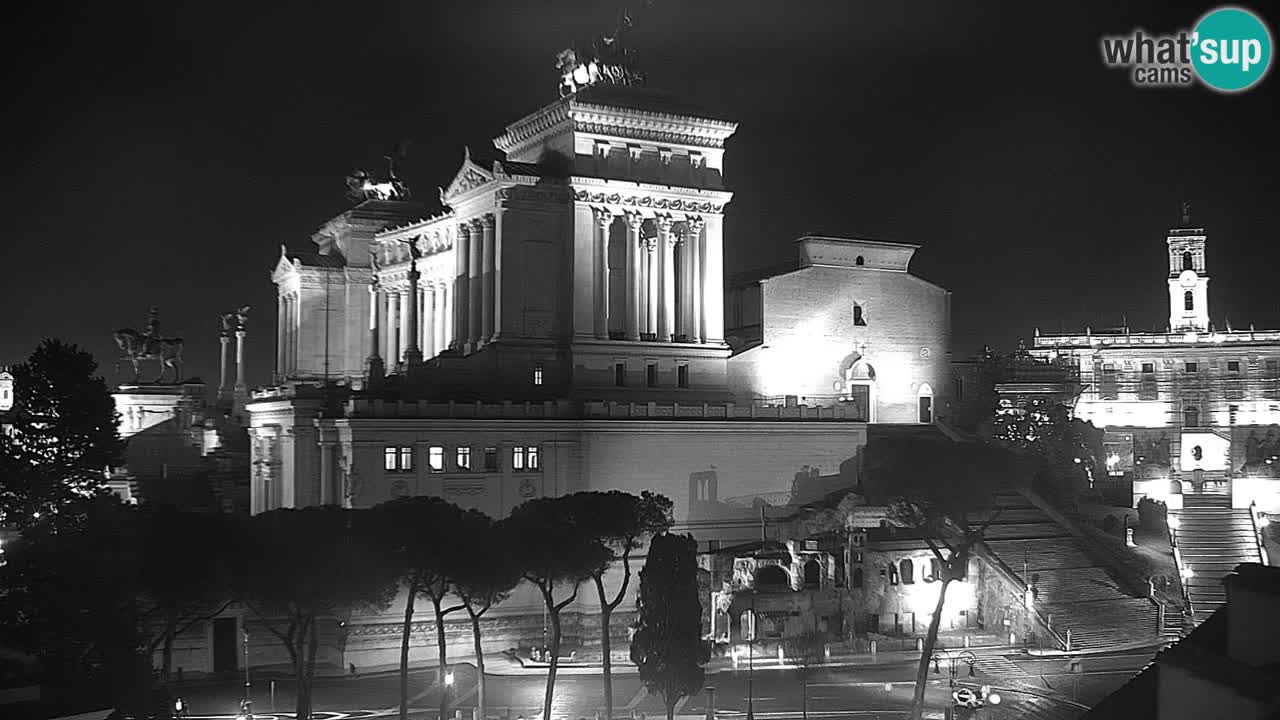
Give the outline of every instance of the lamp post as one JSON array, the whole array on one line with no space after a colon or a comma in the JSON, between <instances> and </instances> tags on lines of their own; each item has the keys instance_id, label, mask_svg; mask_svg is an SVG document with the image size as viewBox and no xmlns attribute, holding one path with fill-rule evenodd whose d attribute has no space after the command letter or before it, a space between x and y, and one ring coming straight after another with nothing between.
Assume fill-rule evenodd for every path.
<instances>
[{"instance_id":1,"label":"lamp post","mask_svg":"<svg viewBox=\"0 0 1280 720\"><path fill-rule=\"evenodd\" d=\"M245 678L243 700L242 698L240 716L246 720L252 720L253 717L252 710L249 659L249 634L246 628L242 628Z\"/></svg>"},{"instance_id":2,"label":"lamp post","mask_svg":"<svg viewBox=\"0 0 1280 720\"><path fill-rule=\"evenodd\" d=\"M753 703L753 677L754 655L754 646L758 630L758 620L756 614L756 588L752 588L750 626L751 634L748 640L749 666L748 683L748 702L746 720L754 720Z\"/></svg>"},{"instance_id":3,"label":"lamp post","mask_svg":"<svg viewBox=\"0 0 1280 720\"><path fill-rule=\"evenodd\" d=\"M952 688L956 687L959 667L962 663L968 665L969 677L975 677L974 666L977 657L970 651L965 651L958 653L952 653L945 650L935 652L931 659L934 664L936 674L941 674L941 663L947 663L949 670L949 684Z\"/></svg>"},{"instance_id":4,"label":"lamp post","mask_svg":"<svg viewBox=\"0 0 1280 720\"><path fill-rule=\"evenodd\" d=\"M454 683L455 677L452 669L446 669L444 675L443 701L442 706L442 716L439 720L444 720L449 710L449 696Z\"/></svg>"}]
</instances>

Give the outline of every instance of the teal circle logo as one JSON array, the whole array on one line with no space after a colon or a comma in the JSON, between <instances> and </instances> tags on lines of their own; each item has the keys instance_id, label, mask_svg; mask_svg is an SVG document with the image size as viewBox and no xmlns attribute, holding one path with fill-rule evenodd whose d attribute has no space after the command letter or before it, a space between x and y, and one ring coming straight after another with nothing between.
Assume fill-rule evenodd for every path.
<instances>
[{"instance_id":1,"label":"teal circle logo","mask_svg":"<svg viewBox=\"0 0 1280 720\"><path fill-rule=\"evenodd\" d=\"M1211 88L1223 92L1236 92L1246 90L1260 81L1269 69L1272 53L1272 40L1268 29L1261 19L1248 10L1226 6L1209 12L1195 26L1193 38L1192 63L1200 79Z\"/></svg>"}]
</instances>

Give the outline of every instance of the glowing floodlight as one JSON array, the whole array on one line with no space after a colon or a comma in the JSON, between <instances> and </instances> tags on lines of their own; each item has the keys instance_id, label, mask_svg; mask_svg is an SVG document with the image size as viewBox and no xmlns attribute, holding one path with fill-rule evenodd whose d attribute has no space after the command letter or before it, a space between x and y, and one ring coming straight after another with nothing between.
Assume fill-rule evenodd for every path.
<instances>
[{"instance_id":1,"label":"glowing floodlight","mask_svg":"<svg viewBox=\"0 0 1280 720\"><path fill-rule=\"evenodd\" d=\"M992 705L998 705L1001 701L1001 696L997 693L992 693L987 696L987 702Z\"/></svg>"}]
</instances>

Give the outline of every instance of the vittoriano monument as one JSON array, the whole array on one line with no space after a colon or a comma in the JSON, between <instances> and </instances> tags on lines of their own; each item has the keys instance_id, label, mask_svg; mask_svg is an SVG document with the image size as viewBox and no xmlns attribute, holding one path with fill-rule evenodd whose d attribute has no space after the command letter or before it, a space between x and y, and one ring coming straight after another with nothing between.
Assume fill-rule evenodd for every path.
<instances>
[{"instance_id":1,"label":"vittoriano monument","mask_svg":"<svg viewBox=\"0 0 1280 720\"><path fill-rule=\"evenodd\" d=\"M158 308L153 308L149 311L145 332L140 332L131 328L117 330L114 334L114 338L122 353L121 359L129 361L133 368L133 383L139 383L139 366L142 361L151 360L158 361L160 365L160 373L152 383L161 384L165 382L166 369L173 369L172 383L177 384L181 379L182 354L185 342L180 338L164 338L159 335ZM119 372L119 359L114 369Z\"/></svg>"}]
</instances>

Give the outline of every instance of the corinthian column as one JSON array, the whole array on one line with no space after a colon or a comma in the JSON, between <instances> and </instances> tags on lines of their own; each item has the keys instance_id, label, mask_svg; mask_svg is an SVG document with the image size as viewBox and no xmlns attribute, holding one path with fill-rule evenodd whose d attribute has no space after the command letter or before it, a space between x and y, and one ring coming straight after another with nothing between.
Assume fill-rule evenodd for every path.
<instances>
[{"instance_id":1,"label":"corinthian column","mask_svg":"<svg viewBox=\"0 0 1280 720\"><path fill-rule=\"evenodd\" d=\"M383 361L379 353L379 331L380 297L376 275L369 287L369 341L370 353L367 359L367 369L368 379L372 382L380 380L384 372Z\"/></svg>"},{"instance_id":2,"label":"corinthian column","mask_svg":"<svg viewBox=\"0 0 1280 720\"><path fill-rule=\"evenodd\" d=\"M464 223L457 226L454 250L455 257L456 277L452 294L453 310L451 345L456 346L462 352L467 339L469 318L468 301L470 294L469 261L472 235L470 226Z\"/></svg>"},{"instance_id":3,"label":"corinthian column","mask_svg":"<svg viewBox=\"0 0 1280 720\"><path fill-rule=\"evenodd\" d=\"M626 336L628 340L638 341L640 337L640 316L641 312L640 301L641 297L640 288L641 274L640 234L643 218L637 213L626 214L627 231L627 276L628 284L626 324Z\"/></svg>"},{"instance_id":4,"label":"corinthian column","mask_svg":"<svg viewBox=\"0 0 1280 720\"><path fill-rule=\"evenodd\" d=\"M659 274L658 262L659 256L657 251L659 242L658 237L650 237L645 240L644 245L646 277L646 288L645 301L646 309L645 332L655 336L658 332L659 296Z\"/></svg>"},{"instance_id":5,"label":"corinthian column","mask_svg":"<svg viewBox=\"0 0 1280 720\"><path fill-rule=\"evenodd\" d=\"M419 346L420 314L420 299L419 284L420 274L416 267L416 259L411 257L408 278L409 283L407 293L405 297L405 322L401 333L405 336L404 359L406 366L411 366L421 364L423 357Z\"/></svg>"},{"instance_id":6,"label":"corinthian column","mask_svg":"<svg viewBox=\"0 0 1280 720\"><path fill-rule=\"evenodd\" d=\"M677 239L671 231L673 223L671 216L662 216L657 219L659 234L657 241L658 245L660 277L660 304L658 318L657 339L661 342L671 342L674 324L675 300L674 248Z\"/></svg>"},{"instance_id":7,"label":"corinthian column","mask_svg":"<svg viewBox=\"0 0 1280 720\"><path fill-rule=\"evenodd\" d=\"M469 295L468 302L468 332L466 336L469 348L473 351L478 347L482 331L482 270L481 266L483 259L483 224L481 220L477 219L472 221L472 237L468 262Z\"/></svg>"},{"instance_id":8,"label":"corinthian column","mask_svg":"<svg viewBox=\"0 0 1280 720\"><path fill-rule=\"evenodd\" d=\"M243 325L238 325L236 329L236 378L234 388L237 393L243 393L247 392L247 385L245 377L244 356L244 347L246 331Z\"/></svg>"},{"instance_id":9,"label":"corinthian column","mask_svg":"<svg viewBox=\"0 0 1280 720\"><path fill-rule=\"evenodd\" d=\"M595 336L600 339L609 339L609 269L608 265L609 231L614 219L612 213L604 208L593 208L594 218L598 231L595 246L595 289L594 328Z\"/></svg>"},{"instance_id":10,"label":"corinthian column","mask_svg":"<svg viewBox=\"0 0 1280 720\"><path fill-rule=\"evenodd\" d=\"M495 257L495 226L496 222L494 214L486 214L481 218L483 243L481 263L482 291L481 311L482 323L479 342L486 343L493 337L495 324L495 282L496 276Z\"/></svg>"},{"instance_id":11,"label":"corinthian column","mask_svg":"<svg viewBox=\"0 0 1280 720\"><path fill-rule=\"evenodd\" d=\"M393 368L400 355L400 342L397 331L397 324L400 312L399 304L400 298L399 292L395 290L389 290L387 294L387 342L388 346L387 357Z\"/></svg>"},{"instance_id":12,"label":"corinthian column","mask_svg":"<svg viewBox=\"0 0 1280 720\"><path fill-rule=\"evenodd\" d=\"M702 218L696 216L688 219L687 223L689 231L687 241L689 245L688 255L691 266L691 324L688 330L690 341L702 343L706 342L706 336L703 321L704 307L703 308L705 286L702 275L703 261L703 251L702 232L704 225Z\"/></svg>"},{"instance_id":13,"label":"corinthian column","mask_svg":"<svg viewBox=\"0 0 1280 720\"><path fill-rule=\"evenodd\" d=\"M229 338L225 330L220 335L220 343L221 347L220 358L220 371L219 398L222 394L228 387L227 380L227 355Z\"/></svg>"}]
</instances>

